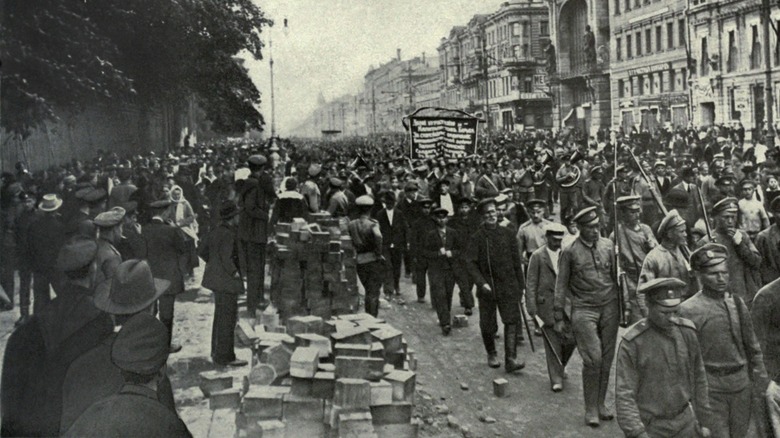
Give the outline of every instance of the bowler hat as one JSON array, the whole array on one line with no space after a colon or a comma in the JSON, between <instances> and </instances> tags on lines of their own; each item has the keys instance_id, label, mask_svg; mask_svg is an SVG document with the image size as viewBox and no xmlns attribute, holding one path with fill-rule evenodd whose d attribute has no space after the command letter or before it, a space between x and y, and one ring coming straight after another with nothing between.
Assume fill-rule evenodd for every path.
<instances>
[{"instance_id":1,"label":"bowler hat","mask_svg":"<svg viewBox=\"0 0 780 438\"><path fill-rule=\"evenodd\" d=\"M111 360L120 370L145 376L154 375L165 365L170 352L170 340L168 331L162 322L148 313L141 313L128 319L123 325L112 344L111 351Z\"/></svg>"},{"instance_id":2,"label":"bowler hat","mask_svg":"<svg viewBox=\"0 0 780 438\"><path fill-rule=\"evenodd\" d=\"M41 201L38 206L41 211L47 212L51 212L55 211L61 207L63 200L56 194L46 194Z\"/></svg>"},{"instance_id":3,"label":"bowler hat","mask_svg":"<svg viewBox=\"0 0 780 438\"><path fill-rule=\"evenodd\" d=\"M170 286L170 281L154 278L147 262L143 260L132 259L122 263L117 267L113 277L98 285L95 291L94 303L97 308L107 313L120 315L137 313L154 303Z\"/></svg>"}]
</instances>

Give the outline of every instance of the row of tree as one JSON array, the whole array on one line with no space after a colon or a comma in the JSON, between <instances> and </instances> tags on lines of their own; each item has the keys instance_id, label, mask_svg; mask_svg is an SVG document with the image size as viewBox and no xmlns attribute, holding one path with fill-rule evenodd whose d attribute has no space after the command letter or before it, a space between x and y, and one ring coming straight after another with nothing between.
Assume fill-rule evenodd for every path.
<instances>
[{"instance_id":1,"label":"row of tree","mask_svg":"<svg viewBox=\"0 0 780 438\"><path fill-rule=\"evenodd\" d=\"M182 103L192 96L204 111L213 131L229 133L261 128L264 120L258 110L261 96L244 67L233 58L245 52L257 59L262 59L261 29L274 23L250 0L5 0L0 7L0 50L2 62L0 123L5 130L23 138L45 123L58 120L66 112L76 112L99 101L147 106Z\"/></svg>"}]
</instances>

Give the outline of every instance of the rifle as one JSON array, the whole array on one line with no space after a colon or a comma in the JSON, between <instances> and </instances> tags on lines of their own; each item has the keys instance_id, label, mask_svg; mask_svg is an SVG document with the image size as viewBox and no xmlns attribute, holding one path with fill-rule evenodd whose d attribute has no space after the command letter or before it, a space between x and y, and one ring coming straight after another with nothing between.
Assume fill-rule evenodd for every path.
<instances>
[{"instance_id":1,"label":"rifle","mask_svg":"<svg viewBox=\"0 0 780 438\"><path fill-rule=\"evenodd\" d=\"M541 319L538 315L535 315L534 318L535 325L539 328L543 336L543 338L546 342L550 350L553 354L556 361L562 368L563 366L562 360L559 355L555 349L544 327L543 321Z\"/></svg>"},{"instance_id":2,"label":"rifle","mask_svg":"<svg viewBox=\"0 0 780 438\"><path fill-rule=\"evenodd\" d=\"M708 215L702 194L700 189L697 184L695 187L700 203L703 215L703 219L705 223L706 231L708 237L711 242L713 240L711 227Z\"/></svg>"},{"instance_id":3,"label":"rifle","mask_svg":"<svg viewBox=\"0 0 780 438\"><path fill-rule=\"evenodd\" d=\"M657 208L659 209L664 216L668 213L668 211L662 200L660 193L658 193L656 188L642 167L640 162L629 146L627 148L633 160L640 172L643 178L647 184ZM682 245L680 248L682 254L686 259L690 259L690 250L686 245Z\"/></svg>"},{"instance_id":4,"label":"rifle","mask_svg":"<svg viewBox=\"0 0 780 438\"><path fill-rule=\"evenodd\" d=\"M614 162L613 194L612 198L613 204L614 242L615 264L615 273L618 284L617 293L618 291L619 323L620 327L628 327L629 323L626 310L626 304L625 300L629 296L627 287L626 274L621 267L620 260L620 249L619 222L618 218L619 214L617 201L618 197L618 181L617 177L618 159L618 146L614 148Z\"/></svg>"}]
</instances>

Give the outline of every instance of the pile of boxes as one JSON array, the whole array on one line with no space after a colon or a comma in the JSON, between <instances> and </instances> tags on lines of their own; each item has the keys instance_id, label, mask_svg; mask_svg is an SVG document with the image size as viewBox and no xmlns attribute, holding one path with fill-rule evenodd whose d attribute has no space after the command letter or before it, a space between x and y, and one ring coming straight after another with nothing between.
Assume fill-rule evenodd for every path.
<instances>
[{"instance_id":1,"label":"pile of boxes","mask_svg":"<svg viewBox=\"0 0 780 438\"><path fill-rule=\"evenodd\" d=\"M201 373L201 388L215 411L213 422L222 422L210 428L224 434L231 426L236 437L384 437L401 438L418 436L419 423L412 418L416 378L416 359L413 351L408 348L401 332L377 318L364 313L343 315L326 320L316 316L291 316L283 328L258 325L252 329L243 323L239 328L241 338L250 340L254 351L252 368L240 388L233 388L233 378L214 371Z\"/></svg>"},{"instance_id":2,"label":"pile of boxes","mask_svg":"<svg viewBox=\"0 0 780 438\"><path fill-rule=\"evenodd\" d=\"M302 219L297 219L291 223L278 223L275 227L275 243L271 248L270 266L271 282L270 294L272 303L278 310L283 321L292 316L312 315L327 319L334 315L352 313L357 310L359 303L355 250L351 239L346 231L346 223L330 216L326 213L311 214L311 222L307 223Z\"/></svg>"}]
</instances>

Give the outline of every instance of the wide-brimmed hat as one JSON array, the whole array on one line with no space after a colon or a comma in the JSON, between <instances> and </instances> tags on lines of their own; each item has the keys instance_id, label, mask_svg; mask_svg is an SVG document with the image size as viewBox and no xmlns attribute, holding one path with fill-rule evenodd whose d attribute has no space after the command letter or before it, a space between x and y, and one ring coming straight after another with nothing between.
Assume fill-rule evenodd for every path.
<instances>
[{"instance_id":1,"label":"wide-brimmed hat","mask_svg":"<svg viewBox=\"0 0 780 438\"><path fill-rule=\"evenodd\" d=\"M52 212L58 210L62 205L63 201L58 195L54 194L47 194L43 196L42 200L37 207L42 211L47 212Z\"/></svg>"},{"instance_id":2,"label":"wide-brimmed hat","mask_svg":"<svg viewBox=\"0 0 780 438\"><path fill-rule=\"evenodd\" d=\"M132 259L122 263L117 267L113 277L98 285L95 291L94 304L97 308L107 313L121 315L137 313L151 305L169 288L171 282L163 279L154 278L147 262L143 260Z\"/></svg>"}]
</instances>

